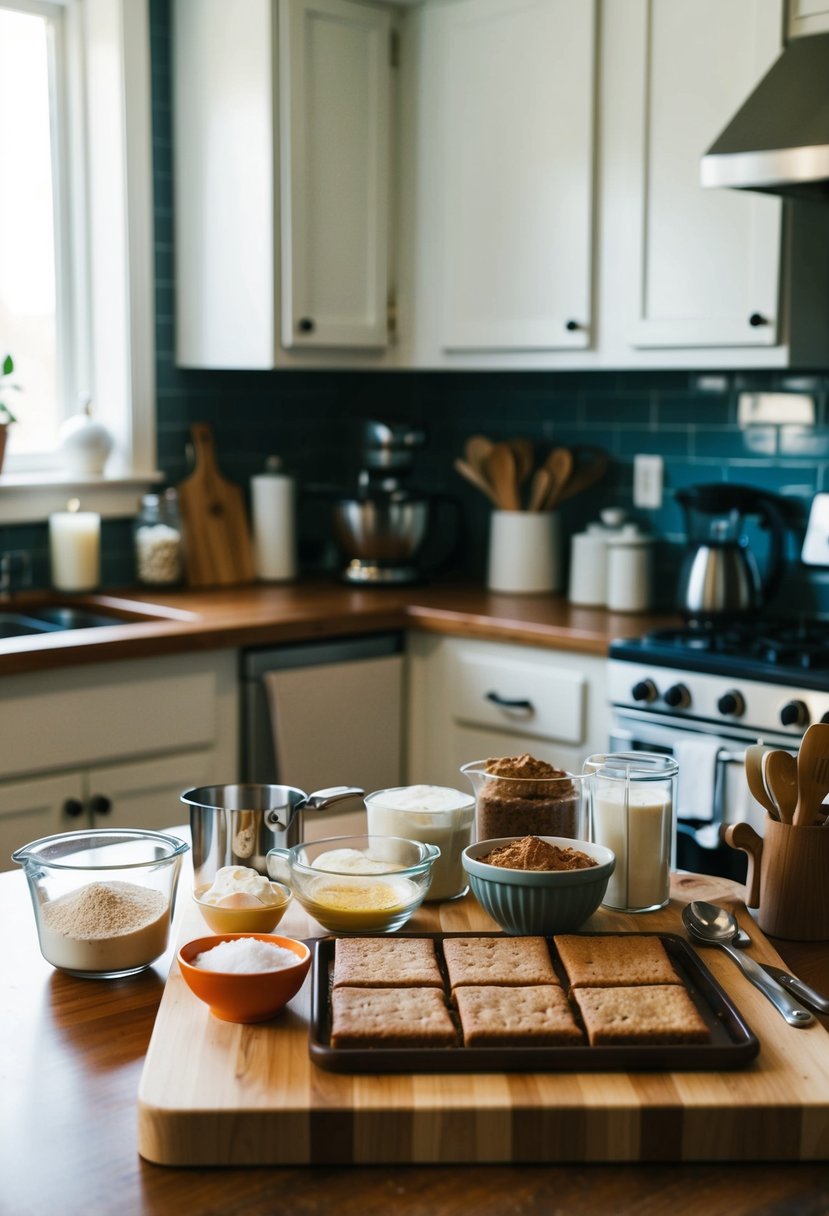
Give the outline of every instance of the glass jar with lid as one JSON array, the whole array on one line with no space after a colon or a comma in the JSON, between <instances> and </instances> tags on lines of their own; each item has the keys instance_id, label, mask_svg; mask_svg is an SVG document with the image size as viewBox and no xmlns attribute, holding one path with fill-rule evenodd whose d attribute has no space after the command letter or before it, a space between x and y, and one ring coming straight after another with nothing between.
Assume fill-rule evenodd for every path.
<instances>
[{"instance_id":1,"label":"glass jar with lid","mask_svg":"<svg viewBox=\"0 0 829 1216\"><path fill-rule=\"evenodd\" d=\"M168 586L178 584L182 579L184 570L182 533L176 489L170 488L160 493L149 493L143 496L134 527L134 536L137 578L140 583L151 586Z\"/></svg>"}]
</instances>

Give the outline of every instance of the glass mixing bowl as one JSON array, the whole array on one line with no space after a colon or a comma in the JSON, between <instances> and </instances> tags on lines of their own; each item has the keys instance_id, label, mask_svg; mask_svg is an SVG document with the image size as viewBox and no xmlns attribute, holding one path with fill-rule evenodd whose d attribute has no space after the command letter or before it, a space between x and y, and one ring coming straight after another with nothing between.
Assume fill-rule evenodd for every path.
<instances>
[{"instance_id":1,"label":"glass mixing bowl","mask_svg":"<svg viewBox=\"0 0 829 1216\"><path fill-rule=\"evenodd\" d=\"M23 866L27 878L43 957L57 969L86 978L117 978L142 971L166 951L181 858L190 846L175 836L142 829L105 829L64 833L37 840L16 851L11 858Z\"/></svg>"},{"instance_id":2,"label":"glass mixing bowl","mask_svg":"<svg viewBox=\"0 0 829 1216\"><path fill-rule=\"evenodd\" d=\"M268 872L272 878L287 882L305 911L332 933L374 933L391 932L401 927L421 904L430 886L433 865L441 853L437 846L393 836L365 835L329 838L300 844L287 849L273 848L267 855Z\"/></svg>"}]
</instances>

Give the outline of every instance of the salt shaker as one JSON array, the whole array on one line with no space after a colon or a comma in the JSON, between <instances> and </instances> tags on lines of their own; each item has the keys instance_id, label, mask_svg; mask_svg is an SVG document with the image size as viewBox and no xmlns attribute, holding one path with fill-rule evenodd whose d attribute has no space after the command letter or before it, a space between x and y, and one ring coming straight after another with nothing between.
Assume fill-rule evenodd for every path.
<instances>
[{"instance_id":1,"label":"salt shaker","mask_svg":"<svg viewBox=\"0 0 829 1216\"><path fill-rule=\"evenodd\" d=\"M178 584L183 576L183 555L182 534L176 490L170 487L161 494L149 493L142 498L139 513L135 522L134 535L137 577L142 584L153 586L168 586Z\"/></svg>"}]
</instances>

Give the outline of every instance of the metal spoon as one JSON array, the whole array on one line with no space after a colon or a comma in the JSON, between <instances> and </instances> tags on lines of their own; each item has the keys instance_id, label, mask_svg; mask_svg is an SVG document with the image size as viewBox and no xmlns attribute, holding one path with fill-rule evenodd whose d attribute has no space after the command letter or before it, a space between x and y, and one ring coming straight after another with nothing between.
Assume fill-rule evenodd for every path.
<instances>
[{"instance_id":1,"label":"metal spoon","mask_svg":"<svg viewBox=\"0 0 829 1216\"><path fill-rule=\"evenodd\" d=\"M757 987L778 1010L789 1024L795 1027L804 1027L814 1022L814 1016L793 1000L781 986L773 979L751 958L742 954L733 945L740 931L736 917L726 909L703 901L692 901L682 909L683 923L691 936L704 944L718 946L731 956L751 982Z\"/></svg>"},{"instance_id":2,"label":"metal spoon","mask_svg":"<svg viewBox=\"0 0 829 1216\"><path fill-rule=\"evenodd\" d=\"M821 1013L829 1015L829 999L802 980L788 972L771 964L760 962L761 968L781 985L795 996ZM741 949L750 947L752 943L749 935L741 926L732 944Z\"/></svg>"}]
</instances>

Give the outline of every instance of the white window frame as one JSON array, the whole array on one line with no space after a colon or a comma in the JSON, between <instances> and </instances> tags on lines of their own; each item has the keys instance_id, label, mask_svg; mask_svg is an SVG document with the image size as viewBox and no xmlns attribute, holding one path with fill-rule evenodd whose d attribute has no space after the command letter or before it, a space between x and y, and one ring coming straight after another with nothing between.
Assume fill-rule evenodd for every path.
<instances>
[{"instance_id":1,"label":"white window frame","mask_svg":"<svg viewBox=\"0 0 829 1216\"><path fill-rule=\"evenodd\" d=\"M110 429L115 443L103 477L70 475L56 467L35 472L6 466L0 478L0 523L37 522L65 505L67 497L81 496L84 507L108 517L132 516L142 490L162 477L156 469L154 270L149 0L65 0L64 32L69 66L63 134L72 149L71 209L59 198L58 212L64 228L59 246L73 258L71 313L75 380L87 382L95 404L95 417Z\"/></svg>"}]
</instances>

